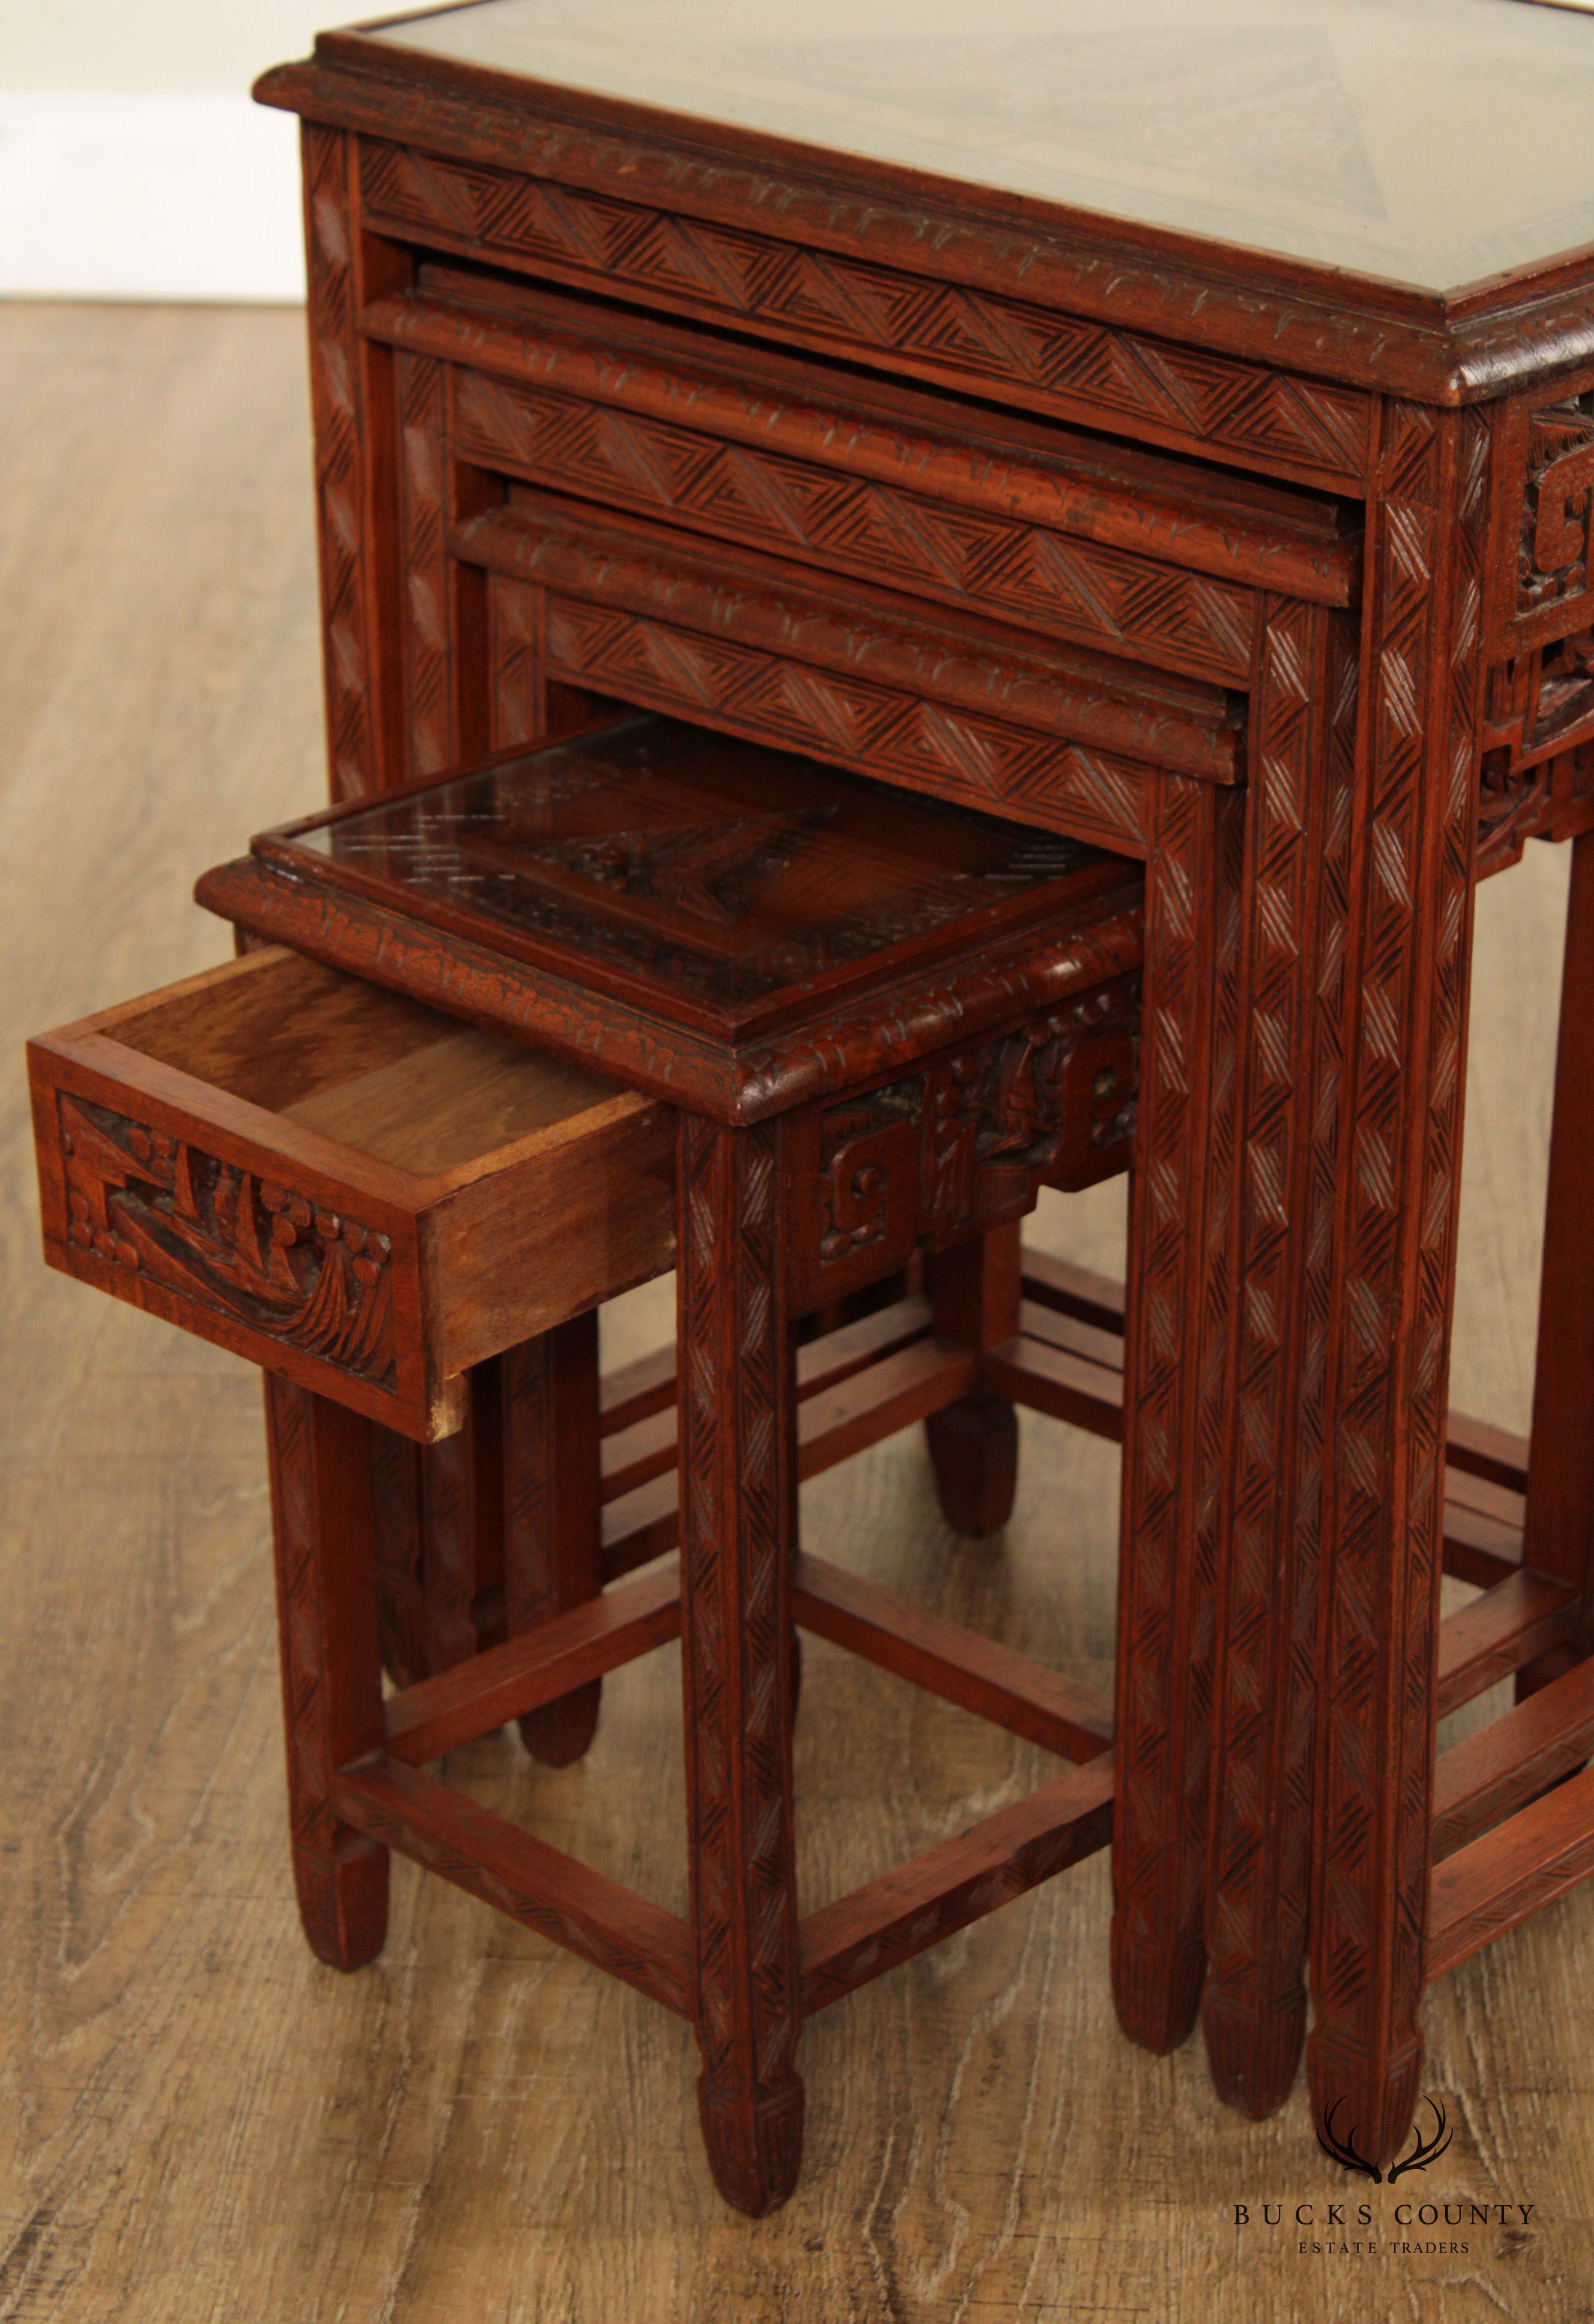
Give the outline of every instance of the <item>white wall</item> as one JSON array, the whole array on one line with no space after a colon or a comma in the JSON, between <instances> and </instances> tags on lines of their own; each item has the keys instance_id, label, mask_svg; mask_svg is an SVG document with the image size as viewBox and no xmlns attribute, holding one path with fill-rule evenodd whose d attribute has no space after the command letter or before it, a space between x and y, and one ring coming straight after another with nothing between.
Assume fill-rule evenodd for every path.
<instances>
[{"instance_id":1,"label":"white wall","mask_svg":"<svg viewBox=\"0 0 1594 2324\"><path fill-rule=\"evenodd\" d=\"M382 1L341 0L0 0L0 295L278 302L303 297L296 123L251 104L249 83L269 64L307 54L319 26L379 13Z\"/></svg>"},{"instance_id":2,"label":"white wall","mask_svg":"<svg viewBox=\"0 0 1594 2324\"><path fill-rule=\"evenodd\" d=\"M317 29L382 13L379 0L365 7L333 0L7 0L0 9L0 90L244 92L254 77L270 64L308 53Z\"/></svg>"}]
</instances>

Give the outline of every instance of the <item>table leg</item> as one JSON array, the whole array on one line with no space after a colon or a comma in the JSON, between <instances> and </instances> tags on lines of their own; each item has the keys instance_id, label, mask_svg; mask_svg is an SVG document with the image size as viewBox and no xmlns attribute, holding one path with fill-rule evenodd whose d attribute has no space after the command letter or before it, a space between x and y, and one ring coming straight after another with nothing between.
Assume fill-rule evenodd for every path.
<instances>
[{"instance_id":1,"label":"table leg","mask_svg":"<svg viewBox=\"0 0 1594 2324\"><path fill-rule=\"evenodd\" d=\"M678 1168L682 1610L685 1736L702 2128L715 2182L730 2202L754 2217L773 2210L791 2194L801 2164L804 2097L795 2061L800 2016L792 1807L789 1589L796 1536L796 1393L785 1286L783 1139L779 1123L734 1131L682 1115Z\"/></svg>"},{"instance_id":2,"label":"table leg","mask_svg":"<svg viewBox=\"0 0 1594 2324\"><path fill-rule=\"evenodd\" d=\"M1594 832L1573 842L1546 1208L1524 1548L1524 1564L1571 1583L1584 1597L1580 1636L1518 1674L1519 1698L1562 1674L1594 1648Z\"/></svg>"},{"instance_id":3,"label":"table leg","mask_svg":"<svg viewBox=\"0 0 1594 2324\"><path fill-rule=\"evenodd\" d=\"M1009 1400L979 1386L972 1395L928 1418L925 1425L943 1513L956 1532L980 1539L993 1535L1008 1524L1016 1494L1018 1437L1017 1412ZM935 1254L926 1266L926 1283L938 1335L984 1352L1016 1335L1019 1327L1022 1224L1016 1221Z\"/></svg>"},{"instance_id":4,"label":"table leg","mask_svg":"<svg viewBox=\"0 0 1594 2324\"><path fill-rule=\"evenodd\" d=\"M1253 690L1238 1016L1234 1349L1228 1517L1218 1584L1203 2029L1214 2081L1223 2098L1258 2117L1281 2104L1294 2082L1304 2042L1321 1514L1334 1227L1343 1138L1346 913L1357 746L1359 633L1350 619L1292 601L1269 601Z\"/></svg>"},{"instance_id":5,"label":"table leg","mask_svg":"<svg viewBox=\"0 0 1594 2324\"><path fill-rule=\"evenodd\" d=\"M329 1804L330 1784L338 1766L382 1745L382 1720L367 1422L346 1410L273 1374L265 1375L265 1401L272 1490L291 1849L301 1921L311 1949L327 1965L350 1971L375 1958L385 1940L389 1851L336 1820Z\"/></svg>"},{"instance_id":6,"label":"table leg","mask_svg":"<svg viewBox=\"0 0 1594 2324\"><path fill-rule=\"evenodd\" d=\"M1159 783L1148 862L1139 1116L1130 1194L1116 1710L1112 1969L1119 2023L1133 2038L1161 2052L1179 2044L1194 2024L1202 1979L1202 1879L1206 1835L1214 1576L1222 1522L1223 1428L1230 1341L1235 1024L1245 792L1171 775Z\"/></svg>"},{"instance_id":7,"label":"table leg","mask_svg":"<svg viewBox=\"0 0 1594 2324\"><path fill-rule=\"evenodd\" d=\"M1463 1104L1468 977L1478 817L1477 748L1490 415L1389 403L1383 413L1378 497L1369 513L1369 720L1352 837L1346 1054L1349 1150L1341 1177L1331 1329L1332 1447L1325 1514L1315 1803L1310 2070L1315 2108L1334 2103L1368 2157L1385 2162L1408 2132L1420 2084L1431 1840L1434 1666L1439 1604L1449 1352Z\"/></svg>"},{"instance_id":8,"label":"table leg","mask_svg":"<svg viewBox=\"0 0 1594 2324\"><path fill-rule=\"evenodd\" d=\"M510 1637L597 1596L601 1589L600 1400L597 1312L593 1309L512 1350L502 1360L503 1402L505 1620ZM525 1748L546 1764L560 1767L582 1757L593 1739L599 1714L602 1682L594 1680L518 1721Z\"/></svg>"},{"instance_id":9,"label":"table leg","mask_svg":"<svg viewBox=\"0 0 1594 2324\"><path fill-rule=\"evenodd\" d=\"M371 1436L379 1602L384 1664L397 1684L407 1684L468 1660L502 1633L502 1614L488 1618L487 1609L496 1607L502 1582L503 1499L500 1359L493 1359L466 1374L465 1418L454 1434L423 1446L373 1423Z\"/></svg>"}]
</instances>

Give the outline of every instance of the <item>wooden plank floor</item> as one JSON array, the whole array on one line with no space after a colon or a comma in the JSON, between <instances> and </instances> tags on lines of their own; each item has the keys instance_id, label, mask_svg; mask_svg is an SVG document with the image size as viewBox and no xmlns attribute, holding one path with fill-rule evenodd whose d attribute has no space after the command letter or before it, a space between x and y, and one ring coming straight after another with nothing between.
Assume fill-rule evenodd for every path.
<instances>
[{"instance_id":1,"label":"wooden plank floor","mask_svg":"<svg viewBox=\"0 0 1594 2324\"><path fill-rule=\"evenodd\" d=\"M42 1270L18 1046L22 1036L224 957L226 937L189 903L191 879L263 825L318 804L322 779L300 320L290 313L0 308L0 2318L125 2324L944 2324L1014 2319L1563 2319L1593 2313L1594 1887L1466 1966L1431 1997L1429 2074L1457 2129L1442 2165L1388 2190L1350 2181L1315 2152L1302 2089L1272 2123L1249 2126L1214 2103L1198 2045L1156 2061L1117 2036L1107 1992L1108 1861L1101 1857L815 2020L802 2045L809 2100L806 2175L785 2213L752 2227L716 2203L700 2157L686 2027L436 1882L399 1865L391 1941L379 1965L347 1981L315 1965L298 1939L283 1831L257 1384L244 1366ZM1106 1674L1113 1607L1113 1451L1027 1416L1019 1511L1000 1547L955 1545L938 1522L917 1437L891 1443L805 1490L809 1546L1086 1679ZM1457 1402L1515 1425L1525 1420L1562 861L1538 848L1483 894ZM811 1640L798 1747L805 1899L814 1904L1018 1797L1055 1763ZM502 1738L458 1757L479 1796L677 1908L683 1903L674 1650L610 1681L600 1739L582 1767L537 1771ZM1532 2205L1527 2227L1412 2227L1404 2239L1467 2243L1467 2253L1304 2255L1294 2208L1368 2196L1390 2233L1400 2200ZM1041 1231L1089 1264L1118 1264L1122 1188L1046 1213ZM668 1291L653 1286L609 1320L613 1353L639 1353L668 1325Z\"/></svg>"}]
</instances>

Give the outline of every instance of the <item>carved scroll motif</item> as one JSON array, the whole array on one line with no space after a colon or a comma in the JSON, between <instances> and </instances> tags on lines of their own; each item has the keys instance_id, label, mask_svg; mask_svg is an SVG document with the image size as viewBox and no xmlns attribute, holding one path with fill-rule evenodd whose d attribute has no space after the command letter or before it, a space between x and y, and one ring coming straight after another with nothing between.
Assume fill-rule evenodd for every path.
<instances>
[{"instance_id":1,"label":"carved scroll motif","mask_svg":"<svg viewBox=\"0 0 1594 2324\"><path fill-rule=\"evenodd\" d=\"M383 1234L312 1202L299 1192L253 1175L101 1106L61 1095L59 1112L71 1242L202 1307L235 1317L257 1332L383 1388L394 1388L396 1370L389 1241Z\"/></svg>"},{"instance_id":2,"label":"carved scroll motif","mask_svg":"<svg viewBox=\"0 0 1594 2324\"><path fill-rule=\"evenodd\" d=\"M1479 769L1480 807L1478 877L1518 862L1527 838L1569 839L1594 823L1594 631L1585 630L1521 654L1488 672Z\"/></svg>"},{"instance_id":3,"label":"carved scroll motif","mask_svg":"<svg viewBox=\"0 0 1594 2324\"><path fill-rule=\"evenodd\" d=\"M1527 460L1518 553L1517 612L1525 615L1584 595L1590 588L1590 525L1594 512L1594 390L1533 415L1528 423Z\"/></svg>"},{"instance_id":4,"label":"carved scroll motif","mask_svg":"<svg viewBox=\"0 0 1594 2324\"><path fill-rule=\"evenodd\" d=\"M817 1127L816 1242L803 1278L815 1298L838 1296L904 1259L917 1239L943 1244L1028 1210L1044 1183L1076 1189L1127 1167L1133 1140L1138 1092L1138 987L1126 983L1095 991L990 1043L935 1061L927 1070L822 1113Z\"/></svg>"}]
</instances>

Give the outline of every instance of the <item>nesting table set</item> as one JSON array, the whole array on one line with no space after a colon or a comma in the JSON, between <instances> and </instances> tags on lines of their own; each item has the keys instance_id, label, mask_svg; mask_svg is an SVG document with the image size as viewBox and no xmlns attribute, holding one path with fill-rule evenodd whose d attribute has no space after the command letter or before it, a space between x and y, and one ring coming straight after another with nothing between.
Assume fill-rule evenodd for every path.
<instances>
[{"instance_id":1,"label":"nesting table set","mask_svg":"<svg viewBox=\"0 0 1594 2324\"><path fill-rule=\"evenodd\" d=\"M801 2163L801 2018L1111 1840L1113 1992L1125 2032L1166 2051L1202 2019L1218 2089L1256 2116L1288 2095L1312 2013L1312 2094L1374 2163L1403 2140L1420 2087L1423 1987L1593 1870L1594 1022L1577 1004L1594 945L1594 171L1583 152L1594 23L1507 0L1120 5L775 9L770 0L483 0L322 39L258 92L302 116L332 808L205 875L198 896L240 932L237 961L32 1045L46 1251L54 1265L255 1359L266 1370L295 1876L311 1945L346 1969L380 1950L393 1847L688 2015L699 2034L704 2135L718 2186L753 2214L789 2194ZM1111 1704L799 1550L797 1480L922 1418L948 1518L989 1535L1010 1507L1020 1403L1123 1441L1118 1670ZM1536 837L1574 843L1532 1446L1446 1409L1473 889ZM795 1624L812 1628L1073 1762L1029 1799L854 1895L799 1916L791 1861ZM690 1924L482 1809L424 1768L507 1720L552 1765L586 1748L606 1671L682 1637ZM1023 1253L1019 1223L1040 1189L1132 1169L1127 1285ZM678 1347L600 1381L597 1305L676 1265ZM1516 1706L1435 1759L1435 1720L1510 1677ZM1479 1593L1442 1623L1442 1572Z\"/></svg>"}]
</instances>

